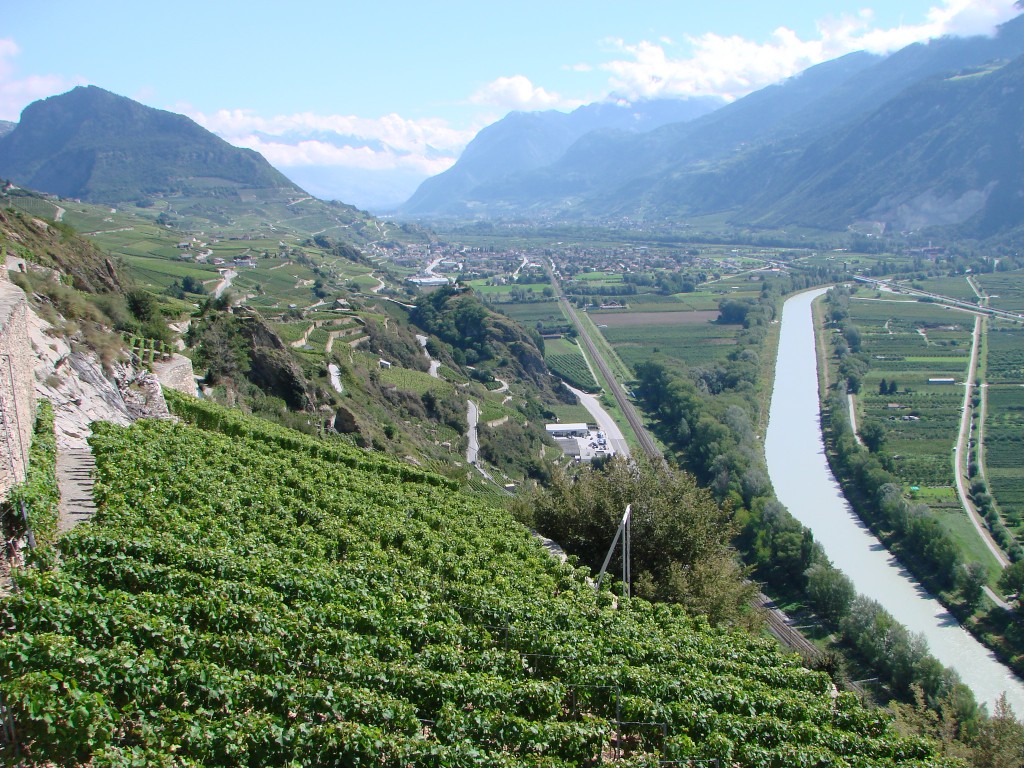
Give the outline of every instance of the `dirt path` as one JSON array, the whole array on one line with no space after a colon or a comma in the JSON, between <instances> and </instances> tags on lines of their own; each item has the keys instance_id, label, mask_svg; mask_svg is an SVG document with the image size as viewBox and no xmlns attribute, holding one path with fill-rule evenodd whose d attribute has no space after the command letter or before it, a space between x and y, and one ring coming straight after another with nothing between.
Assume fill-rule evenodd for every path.
<instances>
[{"instance_id":1,"label":"dirt path","mask_svg":"<svg viewBox=\"0 0 1024 768\"><path fill-rule=\"evenodd\" d=\"M94 483L95 460L89 448L70 448L59 445L56 460L56 473L60 495L58 528L63 533L92 517L96 510L92 495Z\"/></svg>"},{"instance_id":2,"label":"dirt path","mask_svg":"<svg viewBox=\"0 0 1024 768\"><path fill-rule=\"evenodd\" d=\"M849 417L854 437L856 441L860 446L864 447L865 445L859 434L858 422L856 412L855 395L851 393L848 395Z\"/></svg>"},{"instance_id":3,"label":"dirt path","mask_svg":"<svg viewBox=\"0 0 1024 768\"><path fill-rule=\"evenodd\" d=\"M429 375L434 378L439 378L439 373L440 361L436 360L432 357L427 349L428 338L426 335L418 334L417 333L416 338L429 362ZM507 384L505 388L507 389Z\"/></svg>"},{"instance_id":4,"label":"dirt path","mask_svg":"<svg viewBox=\"0 0 1024 768\"><path fill-rule=\"evenodd\" d=\"M218 298L231 286L233 278L239 274L235 271L230 269L227 269L222 272L222 278L216 287L214 293L214 298Z\"/></svg>"},{"instance_id":5,"label":"dirt path","mask_svg":"<svg viewBox=\"0 0 1024 768\"><path fill-rule=\"evenodd\" d=\"M328 369L332 388L339 394L343 394L344 390L341 380L341 374L339 366L332 362L328 364Z\"/></svg>"}]
</instances>

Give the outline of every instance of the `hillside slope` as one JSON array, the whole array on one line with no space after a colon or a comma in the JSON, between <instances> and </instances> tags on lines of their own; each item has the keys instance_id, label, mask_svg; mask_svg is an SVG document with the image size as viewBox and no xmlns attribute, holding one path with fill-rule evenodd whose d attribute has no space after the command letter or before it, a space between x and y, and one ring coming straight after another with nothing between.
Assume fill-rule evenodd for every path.
<instances>
[{"instance_id":1,"label":"hillside slope","mask_svg":"<svg viewBox=\"0 0 1024 768\"><path fill-rule=\"evenodd\" d=\"M997 67L1024 54L1024 15L1001 26L994 37L944 38L910 46L885 58L859 53L828 62L687 123L670 124L641 135L593 131L581 137L550 165L493 178L462 193L462 210L474 215L679 222L680 218L726 213L734 224L782 226L796 224L843 229L856 219L881 213L900 229L903 224L964 224L978 212L955 200L970 190L972 202L994 178L975 168L950 177L946 153L960 153L983 164L980 154L966 149L958 139L928 140L943 130L969 135L969 116L957 111L956 104L976 101L986 86L976 77L957 84L959 93L975 92L945 103L952 89L936 89L935 80ZM940 199L923 198L901 214L890 215L908 201L897 195L883 201L853 200L832 193L863 168L887 169L886 185L893 189L913 187L922 195L931 187ZM999 214L983 213L960 233L985 238L1018 224L1006 220L1008 205L997 195L992 201ZM1013 136L1016 124L1012 105L995 106L995 88L982 111L993 134ZM984 139L987 146L1015 169L1016 159L1008 156L1014 142ZM904 156L886 166L876 155L899 143ZM951 208L957 209L948 216L927 216L932 208ZM865 192L876 179L872 177L853 191ZM917 101L905 96L916 91ZM867 146L880 140L884 147Z\"/></svg>"},{"instance_id":2,"label":"hillside slope","mask_svg":"<svg viewBox=\"0 0 1024 768\"><path fill-rule=\"evenodd\" d=\"M0 641L1 692L12 710L20 743L39 761L227 766L316 764L546 766L588 765L626 753L632 760L710 758L743 765L946 765L929 743L898 737L881 712L864 710L851 694L834 695L828 678L779 653L773 642L741 632L718 631L676 609L633 599L613 607L610 593L595 594L580 572L559 563L505 513L461 496L439 478L361 452L323 452L322 444L196 402L178 401L178 409L188 418L219 426L226 434L164 422L141 422L130 428L103 427L93 441L98 461L100 511L92 525L81 526L60 542L64 565L53 573L22 572L20 593L1 604L9 631Z\"/></svg>"}]
</instances>

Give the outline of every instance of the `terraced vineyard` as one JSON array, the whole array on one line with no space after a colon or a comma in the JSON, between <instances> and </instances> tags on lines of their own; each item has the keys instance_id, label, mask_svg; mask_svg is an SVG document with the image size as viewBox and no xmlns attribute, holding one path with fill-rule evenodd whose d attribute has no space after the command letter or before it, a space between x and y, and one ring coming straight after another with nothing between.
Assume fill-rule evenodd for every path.
<instances>
[{"instance_id":1,"label":"terraced vineyard","mask_svg":"<svg viewBox=\"0 0 1024 768\"><path fill-rule=\"evenodd\" d=\"M740 766L935 766L947 764L928 742L897 737L881 712L864 709L851 694L835 694L827 677L780 653L772 640L714 629L674 608L593 593L581 572L555 561L505 513L458 494L443 478L341 444L332 445L179 396L174 408L193 423L140 422L128 429L99 424L92 442L97 456L99 514L61 540L62 568L19 575L21 591L1 603L5 630L0 642L0 691L14 714L17 736L35 764L238 766L304 765L485 766L654 765L657 759L717 758Z\"/></svg>"}]
</instances>

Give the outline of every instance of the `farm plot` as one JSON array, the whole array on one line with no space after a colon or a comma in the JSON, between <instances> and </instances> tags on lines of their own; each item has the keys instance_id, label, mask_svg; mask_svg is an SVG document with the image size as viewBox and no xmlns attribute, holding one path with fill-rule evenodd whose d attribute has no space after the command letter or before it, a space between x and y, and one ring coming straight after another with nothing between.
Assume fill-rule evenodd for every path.
<instances>
[{"instance_id":1,"label":"farm plot","mask_svg":"<svg viewBox=\"0 0 1024 768\"><path fill-rule=\"evenodd\" d=\"M995 385L987 388L987 412L984 433L984 450L985 472L990 490L1006 520L1016 534L1024 533L1021 523L1024 518L1024 468L1020 459L1024 451L1024 387L1017 385Z\"/></svg>"},{"instance_id":2,"label":"farm plot","mask_svg":"<svg viewBox=\"0 0 1024 768\"><path fill-rule=\"evenodd\" d=\"M661 357L681 361L688 365L702 365L725 358L735 346L737 334L742 327L737 325L720 325L710 321L718 312L663 312L659 313L640 313L604 314L593 318L599 325L606 326L601 331L625 363L631 366Z\"/></svg>"},{"instance_id":3,"label":"farm plot","mask_svg":"<svg viewBox=\"0 0 1024 768\"><path fill-rule=\"evenodd\" d=\"M951 453L958 431L963 395L962 383L969 362L972 324L963 322L959 313L953 316L931 305L914 302L901 304L874 302L851 302L850 318L861 330L861 349L870 362L870 369L863 378L858 399L864 422L881 424L885 432L884 448L892 461L892 470L908 485L923 487L951 486L954 482Z\"/></svg>"},{"instance_id":4,"label":"farm plot","mask_svg":"<svg viewBox=\"0 0 1024 768\"><path fill-rule=\"evenodd\" d=\"M988 274L979 274L974 278L978 285L982 287L985 293L989 295L989 306L1007 311L1018 312L1024 312L1024 273L1016 272L1003 273L997 272Z\"/></svg>"},{"instance_id":5,"label":"farm plot","mask_svg":"<svg viewBox=\"0 0 1024 768\"><path fill-rule=\"evenodd\" d=\"M705 293L692 292L668 295L654 294L639 294L629 298L628 302L631 312L692 311L704 311L716 309L721 297Z\"/></svg>"},{"instance_id":6,"label":"farm plot","mask_svg":"<svg viewBox=\"0 0 1024 768\"><path fill-rule=\"evenodd\" d=\"M1024 383L1024 328L1017 326L1001 326L994 324L987 335L987 379L991 384L1002 383Z\"/></svg>"},{"instance_id":7,"label":"farm plot","mask_svg":"<svg viewBox=\"0 0 1024 768\"><path fill-rule=\"evenodd\" d=\"M161 291L167 288L184 277L189 276L203 282L214 280L219 280L219 275L215 268L202 266L160 257L138 256L124 255L124 263L128 266L131 277L141 284L151 289Z\"/></svg>"},{"instance_id":8,"label":"farm plot","mask_svg":"<svg viewBox=\"0 0 1024 768\"><path fill-rule=\"evenodd\" d=\"M552 372L574 387L590 392L596 391L598 386L584 358L580 347L574 342L564 339L550 339L545 341L545 361Z\"/></svg>"},{"instance_id":9,"label":"farm plot","mask_svg":"<svg viewBox=\"0 0 1024 768\"><path fill-rule=\"evenodd\" d=\"M931 278L919 284L923 290L964 301L976 303L978 298L974 290L964 276L954 277Z\"/></svg>"},{"instance_id":10,"label":"farm plot","mask_svg":"<svg viewBox=\"0 0 1024 768\"><path fill-rule=\"evenodd\" d=\"M488 305L494 309L501 312L527 327L536 327L539 322L546 326L568 326L569 322L562 312L560 303L555 299L544 301L513 303L503 303L499 305Z\"/></svg>"}]
</instances>

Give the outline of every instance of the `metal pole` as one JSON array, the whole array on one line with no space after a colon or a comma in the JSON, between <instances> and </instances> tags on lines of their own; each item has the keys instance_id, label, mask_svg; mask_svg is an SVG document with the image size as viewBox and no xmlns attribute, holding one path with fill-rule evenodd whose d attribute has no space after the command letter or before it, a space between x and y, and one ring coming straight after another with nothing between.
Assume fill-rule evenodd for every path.
<instances>
[{"instance_id":1,"label":"metal pole","mask_svg":"<svg viewBox=\"0 0 1024 768\"><path fill-rule=\"evenodd\" d=\"M625 592L627 598L631 597L631 505L627 505L624 517L625 528L624 549L624 558L626 565Z\"/></svg>"},{"instance_id":2,"label":"metal pole","mask_svg":"<svg viewBox=\"0 0 1024 768\"><path fill-rule=\"evenodd\" d=\"M595 584L595 591L599 591L603 578L611 559L614 550L628 523L631 515L631 503L626 508L625 512L600 570L598 578ZM627 581L627 559L626 552L629 548L624 545L623 560L623 581Z\"/></svg>"},{"instance_id":3,"label":"metal pole","mask_svg":"<svg viewBox=\"0 0 1024 768\"><path fill-rule=\"evenodd\" d=\"M33 531L30 526L25 502L22 499L21 504L21 511L24 522L25 522L29 548L33 551L36 547L36 543Z\"/></svg>"}]
</instances>

